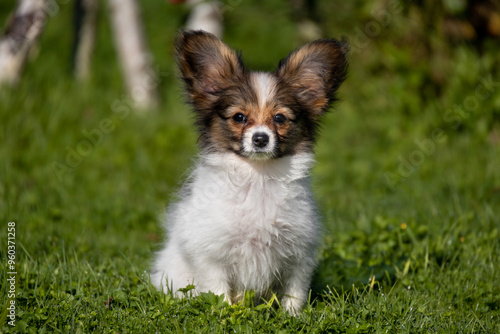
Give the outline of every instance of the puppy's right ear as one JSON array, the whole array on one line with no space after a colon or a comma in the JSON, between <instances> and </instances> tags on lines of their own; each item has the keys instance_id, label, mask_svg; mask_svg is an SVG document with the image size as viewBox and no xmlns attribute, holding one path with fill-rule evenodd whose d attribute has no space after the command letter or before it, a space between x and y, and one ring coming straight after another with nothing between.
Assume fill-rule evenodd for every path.
<instances>
[{"instance_id":1,"label":"puppy's right ear","mask_svg":"<svg viewBox=\"0 0 500 334\"><path fill-rule=\"evenodd\" d=\"M182 31L177 38L176 47L178 65L188 93L191 101L198 108L208 107L211 103L215 102L224 90L236 84L245 71L240 57L227 45L213 35L209 33L201 31Z\"/></svg>"}]
</instances>

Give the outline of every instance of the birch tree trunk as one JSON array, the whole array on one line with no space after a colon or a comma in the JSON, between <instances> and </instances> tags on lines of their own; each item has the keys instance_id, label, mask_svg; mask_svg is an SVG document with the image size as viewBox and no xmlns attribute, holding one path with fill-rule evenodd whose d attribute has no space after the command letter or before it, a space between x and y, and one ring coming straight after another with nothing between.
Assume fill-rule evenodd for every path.
<instances>
[{"instance_id":1,"label":"birch tree trunk","mask_svg":"<svg viewBox=\"0 0 500 334\"><path fill-rule=\"evenodd\" d=\"M0 40L0 84L6 83L12 85L17 84L20 78L22 70L27 59L29 52L35 44L43 29L46 19L45 4L47 0L18 0L16 9L7 25L6 30Z\"/></svg>"},{"instance_id":2,"label":"birch tree trunk","mask_svg":"<svg viewBox=\"0 0 500 334\"><path fill-rule=\"evenodd\" d=\"M191 11L186 23L186 29L191 30L203 30L213 34L219 38L222 38L223 30L223 23L222 25L223 14L221 8L222 3L218 1L191 0L187 0L187 4L191 7Z\"/></svg>"},{"instance_id":3,"label":"birch tree trunk","mask_svg":"<svg viewBox=\"0 0 500 334\"><path fill-rule=\"evenodd\" d=\"M139 8L135 0L109 0L110 11L112 28L117 51L125 78L128 94L138 109L148 109L157 105L157 95L156 91L158 84L158 78L152 68L151 61L151 55L147 50L141 23Z\"/></svg>"},{"instance_id":4,"label":"birch tree trunk","mask_svg":"<svg viewBox=\"0 0 500 334\"><path fill-rule=\"evenodd\" d=\"M98 5L98 0L76 0L75 5L74 18L75 31L73 53L73 68L75 76L78 80L85 80L88 78L90 71L92 54L94 49L96 32Z\"/></svg>"}]
</instances>

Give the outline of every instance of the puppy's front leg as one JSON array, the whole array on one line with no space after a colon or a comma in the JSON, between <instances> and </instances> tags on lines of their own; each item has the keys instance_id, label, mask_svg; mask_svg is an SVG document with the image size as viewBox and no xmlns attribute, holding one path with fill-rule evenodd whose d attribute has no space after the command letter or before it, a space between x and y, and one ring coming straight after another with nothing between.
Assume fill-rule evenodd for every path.
<instances>
[{"instance_id":1,"label":"puppy's front leg","mask_svg":"<svg viewBox=\"0 0 500 334\"><path fill-rule=\"evenodd\" d=\"M305 268L301 270L298 268L296 268L289 280L283 295L281 302L281 306L288 311L289 314L294 316L298 314L303 306L307 300L308 296L308 287L310 282L311 274L312 270Z\"/></svg>"},{"instance_id":2,"label":"puppy's front leg","mask_svg":"<svg viewBox=\"0 0 500 334\"><path fill-rule=\"evenodd\" d=\"M229 302L230 292L229 286L226 275L225 270L216 266L208 267L202 267L200 264L200 268L206 269L198 272L198 277L200 277L199 284L197 288L199 288L200 292L207 292L209 291L217 295L221 295L224 294L225 300Z\"/></svg>"}]
</instances>

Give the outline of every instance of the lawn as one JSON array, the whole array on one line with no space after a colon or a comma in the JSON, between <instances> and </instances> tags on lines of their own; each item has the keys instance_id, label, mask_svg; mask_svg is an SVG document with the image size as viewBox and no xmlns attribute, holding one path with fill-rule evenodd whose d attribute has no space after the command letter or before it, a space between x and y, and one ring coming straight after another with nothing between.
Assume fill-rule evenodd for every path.
<instances>
[{"instance_id":1,"label":"lawn","mask_svg":"<svg viewBox=\"0 0 500 334\"><path fill-rule=\"evenodd\" d=\"M186 177L197 153L196 138L189 109L184 104L173 58L173 40L187 13L184 8L161 1L142 2L146 33L159 78L160 106L149 112L134 112L124 89L105 11L100 12L99 29L91 79L84 83L75 82L70 71L72 4L58 0L58 11L50 20L18 87L0 89L0 302L0 332L127 333L181 332L238 333L500 333L500 45L497 40L484 40L480 47L471 42L450 41L439 31L427 27L415 5L394 1L376 1L369 5L361 1L343 2L319 1L325 35L336 37L346 36L351 40L350 73L340 92L342 99L325 118L316 151L318 160L313 172L314 192L320 208L324 229L318 267L312 283L311 298L301 314L294 318L272 304L251 305L250 300L230 306L219 296L208 293L196 298L180 300L156 291L148 279L153 255L165 238L159 218ZM242 53L250 69L272 70L280 59L302 42L286 1L225 1L225 40ZM8 228L15 228L15 273L11 275L8 260ZM11 0L0 3L0 24L4 23L15 1ZM15 328L8 324L10 301L15 299ZM14 288L16 299L8 297Z\"/></svg>"}]
</instances>

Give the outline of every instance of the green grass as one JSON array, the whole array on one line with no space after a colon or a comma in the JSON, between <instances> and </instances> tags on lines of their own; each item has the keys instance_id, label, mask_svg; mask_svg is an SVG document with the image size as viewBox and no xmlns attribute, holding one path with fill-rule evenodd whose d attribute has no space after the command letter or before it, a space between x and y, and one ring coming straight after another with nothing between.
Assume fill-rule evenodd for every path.
<instances>
[{"instance_id":1,"label":"green grass","mask_svg":"<svg viewBox=\"0 0 500 334\"><path fill-rule=\"evenodd\" d=\"M143 6L148 39L161 75L161 106L149 114L113 113L113 103L127 101L110 37L107 17L102 13L91 81L84 84L74 82L69 69L71 4L60 4L60 12L49 20L36 59L29 63L20 86L0 90L0 255L0 300L7 301L7 222L16 221L16 328L7 325L7 302L1 305L0 332L137 333L166 332L208 332L451 333L500 333L500 98L499 45L488 43L481 55L471 47L460 43L451 47L439 35L427 37L435 50L427 55L412 37L416 26L406 11L394 16L389 26L352 54L349 78L341 89L342 102L325 119L317 150L317 164L313 172L315 194L322 214L325 230L318 268L312 284L311 301L297 318L269 305L252 306L250 302L230 306L213 293L182 301L158 292L150 285L148 272L153 255L164 238L158 217L172 199L196 156L196 138L188 108L183 105L172 57L172 41L185 13L182 9L160 1ZM226 41L242 52L251 69L272 69L279 59L301 43L285 1L228 1L235 7L226 12ZM369 5L358 9L356 2L333 5L327 1L321 2L325 31L332 36L347 35L352 40L371 18ZM54 163L68 165L67 155L88 139L83 133L101 131L103 137L67 169L54 171ZM475 90L490 79L488 97L477 98ZM0 4L0 21L4 22L13 0ZM103 119L113 126L106 134L102 131Z\"/></svg>"}]
</instances>

